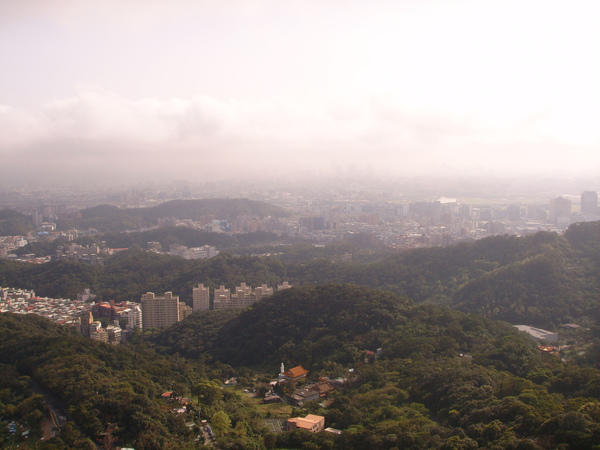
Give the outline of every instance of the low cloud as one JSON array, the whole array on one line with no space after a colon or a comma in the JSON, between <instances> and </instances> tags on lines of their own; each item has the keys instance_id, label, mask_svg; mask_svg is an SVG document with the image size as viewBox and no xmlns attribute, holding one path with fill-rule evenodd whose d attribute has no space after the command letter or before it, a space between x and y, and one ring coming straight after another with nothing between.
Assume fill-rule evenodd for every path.
<instances>
[{"instance_id":1,"label":"low cloud","mask_svg":"<svg viewBox=\"0 0 600 450\"><path fill-rule=\"evenodd\" d=\"M56 100L35 111L27 111L0 104L1 159L17 167L26 167L33 178L66 182L75 173L87 172L89 180L124 177L135 180L151 175L178 178L201 176L208 180L236 176L254 177L269 170L284 171L291 168L325 170L334 161L363 165L389 172L396 169L402 173L424 173L430 170L528 170L543 169L554 170L567 166L577 158L589 158L587 167L600 165L596 144L571 144L549 133L545 123L553 117L549 111L534 112L507 122L500 128L475 115L454 116L441 110L407 108L390 98L341 96L304 104L288 98L280 98L260 103L245 103L202 96L185 99L128 99L96 86L80 86L73 98ZM19 175L4 168L2 178L5 182Z\"/></svg>"}]
</instances>

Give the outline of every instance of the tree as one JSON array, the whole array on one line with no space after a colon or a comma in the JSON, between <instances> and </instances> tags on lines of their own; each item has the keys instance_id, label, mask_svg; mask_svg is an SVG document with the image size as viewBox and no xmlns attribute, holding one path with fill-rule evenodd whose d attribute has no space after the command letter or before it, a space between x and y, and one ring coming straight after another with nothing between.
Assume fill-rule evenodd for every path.
<instances>
[{"instance_id":1,"label":"tree","mask_svg":"<svg viewBox=\"0 0 600 450\"><path fill-rule=\"evenodd\" d=\"M196 384L192 389L192 394L198 397L198 402L209 406L213 406L221 400L223 396L222 389L216 382L208 380L204 380Z\"/></svg>"},{"instance_id":2,"label":"tree","mask_svg":"<svg viewBox=\"0 0 600 450\"><path fill-rule=\"evenodd\" d=\"M228 432L231 427L231 421L227 413L223 411L218 411L212 416L211 421L211 426L217 436L224 436Z\"/></svg>"}]
</instances>

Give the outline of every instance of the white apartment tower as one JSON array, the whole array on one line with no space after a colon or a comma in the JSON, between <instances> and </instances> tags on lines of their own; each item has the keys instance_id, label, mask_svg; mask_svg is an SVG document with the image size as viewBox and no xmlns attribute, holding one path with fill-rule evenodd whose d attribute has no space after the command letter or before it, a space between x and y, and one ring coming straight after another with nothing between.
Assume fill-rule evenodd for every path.
<instances>
[{"instance_id":1,"label":"white apartment tower","mask_svg":"<svg viewBox=\"0 0 600 450\"><path fill-rule=\"evenodd\" d=\"M581 212L584 214L598 214L598 196L597 192L593 191L584 191L581 195Z\"/></svg>"},{"instance_id":2,"label":"white apartment tower","mask_svg":"<svg viewBox=\"0 0 600 450\"><path fill-rule=\"evenodd\" d=\"M210 291L209 287L205 287L203 284L199 284L198 287L193 287L193 312L209 310L210 308L210 300L209 291Z\"/></svg>"},{"instance_id":3,"label":"white apartment tower","mask_svg":"<svg viewBox=\"0 0 600 450\"><path fill-rule=\"evenodd\" d=\"M288 289L292 287L287 281L284 281L282 284L278 285L277 286L277 291L282 291L280 290Z\"/></svg>"},{"instance_id":4,"label":"white apartment tower","mask_svg":"<svg viewBox=\"0 0 600 450\"><path fill-rule=\"evenodd\" d=\"M127 313L127 329L132 330L135 328L142 328L142 311L140 306L136 305L130 309Z\"/></svg>"},{"instance_id":5,"label":"white apartment tower","mask_svg":"<svg viewBox=\"0 0 600 450\"><path fill-rule=\"evenodd\" d=\"M149 292L141 296L143 324L143 329L152 328L163 327L172 325L180 320L179 297L172 294L172 292L165 292L164 296L160 297L156 297L154 293Z\"/></svg>"},{"instance_id":6,"label":"white apartment tower","mask_svg":"<svg viewBox=\"0 0 600 450\"><path fill-rule=\"evenodd\" d=\"M265 283L260 287L258 287L254 289L255 301L257 301L265 297L273 295L273 288L268 287Z\"/></svg>"},{"instance_id":7,"label":"white apartment tower","mask_svg":"<svg viewBox=\"0 0 600 450\"><path fill-rule=\"evenodd\" d=\"M214 303L213 307L215 310L219 309L230 308L230 302L231 294L229 289L225 288L225 286L221 285L220 288L214 290Z\"/></svg>"}]
</instances>

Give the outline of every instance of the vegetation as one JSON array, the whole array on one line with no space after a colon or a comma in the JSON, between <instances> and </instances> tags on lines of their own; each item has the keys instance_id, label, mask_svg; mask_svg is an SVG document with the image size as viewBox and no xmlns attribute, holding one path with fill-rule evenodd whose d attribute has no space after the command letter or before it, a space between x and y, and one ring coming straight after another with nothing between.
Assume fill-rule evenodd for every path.
<instances>
[{"instance_id":1,"label":"vegetation","mask_svg":"<svg viewBox=\"0 0 600 450\"><path fill-rule=\"evenodd\" d=\"M84 287L91 287L102 299L134 300L147 291L162 292L171 290L184 301L191 301L192 287L201 282L213 289L222 285L232 287L243 282L254 286L266 283L273 286L284 281L297 285L336 283L350 283L386 290L410 298L416 303L434 303L496 319L548 328L553 328L562 323L578 322L591 326L600 305L598 301L600 292L597 275L600 263L600 222L573 225L564 236L543 232L527 237L497 236L445 248L419 249L381 259L365 254L350 263L342 262L344 254L353 252L352 247L342 244L320 247L298 245L282 246L282 251L272 256L234 256L227 252L207 260L188 260L145 252L135 244L157 239L165 246L175 241L195 245L228 241L235 248L271 239L267 232L234 237L183 229L166 229L149 232L107 236L115 246L134 244L130 250L105 259L105 267L83 268L62 262L52 262L39 267L0 260L0 284L35 289L40 295L72 297Z\"/></svg>"},{"instance_id":2,"label":"vegetation","mask_svg":"<svg viewBox=\"0 0 600 450\"><path fill-rule=\"evenodd\" d=\"M211 367L157 354L142 344L135 346L113 346L89 340L41 317L4 314L0 317L0 358L3 362L0 394L1 400L0 417L6 420L18 416L34 426L45 410L41 395L28 394L26 387L34 380L43 391L57 398L68 412L69 432L54 440L52 448L81 448L80 443L90 437L95 441L105 435L109 428L112 442L141 449L191 448L195 436L185 424L186 420L197 418L197 411L215 413L222 411L230 412L235 425L242 422L240 418L245 414L250 418L242 423L252 437L247 442L257 440L263 424L253 418L252 407L232 398L207 400L203 397L191 405L187 413L174 415L172 404L160 398L164 391L173 391L182 395L199 392L199 386L213 378L220 379L232 369L216 364ZM231 413L230 408L237 408L237 412ZM13 391L16 384L23 387Z\"/></svg>"},{"instance_id":3,"label":"vegetation","mask_svg":"<svg viewBox=\"0 0 600 450\"><path fill-rule=\"evenodd\" d=\"M0 209L0 236L10 236L25 235L34 229L31 218L14 210L4 209Z\"/></svg>"},{"instance_id":4,"label":"vegetation","mask_svg":"<svg viewBox=\"0 0 600 450\"><path fill-rule=\"evenodd\" d=\"M194 448L200 418L210 422L221 448L315 448L348 449L377 448L595 448L600 439L600 371L594 367L600 360L599 287L600 223L575 224L562 236L546 232L523 238L500 236L447 248L421 249L375 261L343 263L335 257L347 248L318 248L318 260L306 255L286 258L221 255L209 260L190 261L135 249L108 257L104 267L64 261L35 266L0 260L0 285L34 289L41 295L72 297L87 286L104 299L135 300L145 291L172 291L190 301L192 287L201 281L213 288L221 284L231 287L242 282L273 285L287 279L297 287L277 293L244 310L200 312L171 327L137 334L128 345L112 346L84 339L73 331L36 316L0 314L0 420L15 421L31 430L32 439L39 439L48 396L54 397L67 411L68 423L46 448L85 448L108 436L120 445L138 448ZM291 414L323 414L327 425L342 430L341 436L300 430L275 435L268 431L261 419L272 410L260 407L221 382L235 376L240 384L263 392L282 361L288 367L300 364L310 370L309 382L320 376L343 377L345 386L328 396L327 403L309 402ZM579 322L585 327L560 333L571 347L562 352L567 361L539 351L535 342L504 321L557 328L560 323ZM174 414L174 401L160 399L165 390L193 399L185 413ZM3 430L0 438L18 445L20 439Z\"/></svg>"},{"instance_id":5,"label":"vegetation","mask_svg":"<svg viewBox=\"0 0 600 450\"><path fill-rule=\"evenodd\" d=\"M252 215L263 218L268 216L283 217L288 215L283 209L263 202L244 199L201 199L199 200L177 200L169 201L153 207L121 209L115 206L107 205L101 205L81 211L82 218L75 220L62 220L57 222L58 229L65 230L74 227L81 229L93 228L103 232L121 232L156 225L159 218L167 218L201 220L203 216L211 216L217 219L232 220L241 214Z\"/></svg>"},{"instance_id":6,"label":"vegetation","mask_svg":"<svg viewBox=\"0 0 600 450\"><path fill-rule=\"evenodd\" d=\"M85 442L106 436L108 428L113 441L139 448L191 448L195 434L184 422L208 419L221 446L232 448L454 448L458 447L521 448L592 448L600 437L600 370L565 363L553 356L540 353L531 339L504 323L434 305L413 305L408 299L354 285L325 285L288 289L243 311L210 311L194 315L169 329L138 335L131 345L113 346L91 341L37 316L0 315L0 357L3 362L0 416L5 420L16 418L36 429L36 420L45 413L42 397L27 388L35 381L43 392L56 396L68 411L69 425L54 443L60 448L82 448ZM292 415L315 413L325 416L327 425L343 430L340 436L295 431L273 436L263 425L259 408L232 389L223 389L221 381L235 375L241 385L250 386L275 374L281 360L289 366L300 363L310 370L312 378L325 375L345 377L345 388L331 394L327 408L316 402L306 403L304 411L292 409ZM194 399L189 411L174 415L171 403L159 397L166 390ZM244 364L268 375L259 377ZM379 357L366 352L380 348Z\"/></svg>"}]
</instances>

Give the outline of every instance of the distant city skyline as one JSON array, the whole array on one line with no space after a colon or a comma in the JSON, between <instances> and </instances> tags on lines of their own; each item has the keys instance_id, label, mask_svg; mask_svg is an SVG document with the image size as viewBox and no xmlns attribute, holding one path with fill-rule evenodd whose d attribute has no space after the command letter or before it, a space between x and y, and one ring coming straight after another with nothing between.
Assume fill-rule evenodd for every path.
<instances>
[{"instance_id":1,"label":"distant city skyline","mask_svg":"<svg viewBox=\"0 0 600 450\"><path fill-rule=\"evenodd\" d=\"M0 57L6 70L0 72L0 185L61 185L125 181L250 179L270 176L297 179L309 175L326 177L345 174L380 176L576 176L600 176L600 5L596 1L490 0L372 1L237 1L227 2L87 0L0 2Z\"/></svg>"}]
</instances>

